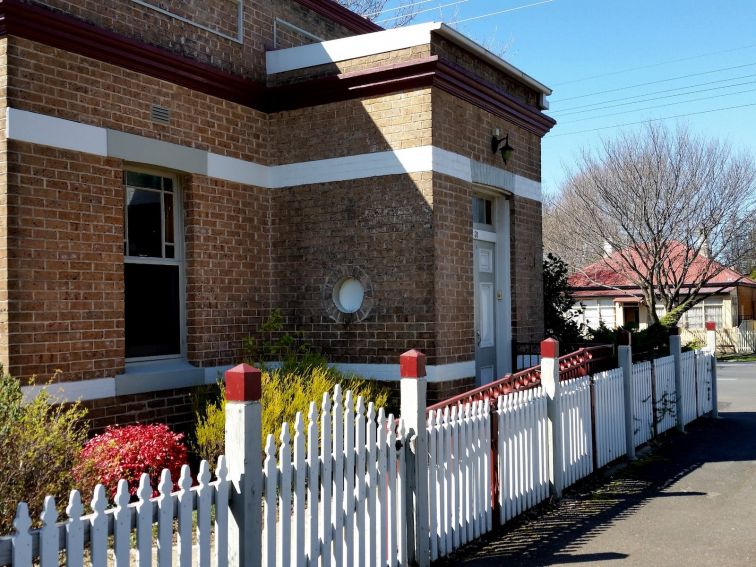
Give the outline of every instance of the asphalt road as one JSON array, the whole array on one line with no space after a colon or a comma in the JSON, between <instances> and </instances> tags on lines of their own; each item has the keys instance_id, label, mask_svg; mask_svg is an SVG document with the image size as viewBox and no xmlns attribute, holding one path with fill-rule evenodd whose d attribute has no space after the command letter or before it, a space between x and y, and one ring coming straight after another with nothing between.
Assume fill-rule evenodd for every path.
<instances>
[{"instance_id":1,"label":"asphalt road","mask_svg":"<svg viewBox=\"0 0 756 567\"><path fill-rule=\"evenodd\" d=\"M630 466L576 486L556 506L548 505L464 548L438 564L477 566L603 565L642 566L756 566L756 363L720 363L718 380L720 420L702 419L689 425L687 434L671 436L649 454Z\"/></svg>"}]
</instances>

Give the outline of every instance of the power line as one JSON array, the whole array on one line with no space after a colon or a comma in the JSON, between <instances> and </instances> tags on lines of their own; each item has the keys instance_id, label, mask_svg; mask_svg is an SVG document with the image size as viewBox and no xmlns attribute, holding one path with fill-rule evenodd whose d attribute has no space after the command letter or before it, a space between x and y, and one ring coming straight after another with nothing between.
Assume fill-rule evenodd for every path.
<instances>
[{"instance_id":1,"label":"power line","mask_svg":"<svg viewBox=\"0 0 756 567\"><path fill-rule=\"evenodd\" d=\"M627 68L611 72L574 79L557 83L553 83L553 86L558 86L600 78L613 75L622 74L633 71L647 69L674 63L698 59L704 57L748 49L756 47L756 43L748 45L719 51L710 52L692 56L660 62L652 64L641 66Z\"/></svg>"},{"instance_id":2,"label":"power line","mask_svg":"<svg viewBox=\"0 0 756 567\"><path fill-rule=\"evenodd\" d=\"M685 101L675 102L636 109L629 110L601 115L592 117L579 118L579 119L564 122L561 124L572 124L597 119L621 115L624 114L636 112L641 112L647 110L652 110L669 106L684 104L735 95L748 93L756 91L756 89L747 89L745 90L717 95L697 98ZM754 84L752 82L745 84Z\"/></svg>"},{"instance_id":3,"label":"power line","mask_svg":"<svg viewBox=\"0 0 756 567\"><path fill-rule=\"evenodd\" d=\"M482 15L467 18L459 20L452 22L456 25L461 23L485 18L506 13L528 8L552 2L556 0L543 0L538 2L533 3L519 6L503 10Z\"/></svg>"},{"instance_id":4,"label":"power line","mask_svg":"<svg viewBox=\"0 0 756 567\"><path fill-rule=\"evenodd\" d=\"M588 109L558 114L559 117L603 110L648 102L682 96L686 96L703 92L707 92L753 84L756 83L756 81L745 81L747 82L737 83L715 87L690 91L674 94L668 94L664 96L656 97L610 105L601 107L598 106ZM727 96L726 94L719 96ZM756 76L756 75L751 75L751 77Z\"/></svg>"},{"instance_id":5,"label":"power line","mask_svg":"<svg viewBox=\"0 0 756 567\"><path fill-rule=\"evenodd\" d=\"M410 14L403 14L394 16L375 21L379 24L406 17L407 16L414 17L420 14L437 10L443 8L465 3L469 2L474 0L457 0L446 4L432 7L419 10Z\"/></svg>"},{"instance_id":6,"label":"power line","mask_svg":"<svg viewBox=\"0 0 756 567\"><path fill-rule=\"evenodd\" d=\"M367 17L379 15L389 12L405 9L412 8L421 4L437 1L438 0L419 0L419 1L406 4L402 4L391 8L386 8L378 11L361 14L363 17Z\"/></svg>"},{"instance_id":7,"label":"power line","mask_svg":"<svg viewBox=\"0 0 756 567\"><path fill-rule=\"evenodd\" d=\"M581 105L566 108L554 113L560 115L563 113L579 109L592 109L602 104L606 104L616 102L621 102L633 99L636 99L657 94L667 93L695 87L721 83L732 80L737 80L747 78L756 77L756 74L750 74L741 76L722 79L700 83L696 83L689 85L667 89L659 90L632 96L613 99Z\"/></svg>"},{"instance_id":8,"label":"power line","mask_svg":"<svg viewBox=\"0 0 756 567\"><path fill-rule=\"evenodd\" d=\"M701 76L729 70L744 68L756 65L756 61L751 63L722 68L696 73L689 74L660 80L652 81L601 91L588 94L552 100L551 102L563 101L584 98L597 95L626 90L633 88L672 81L690 77Z\"/></svg>"},{"instance_id":9,"label":"power line","mask_svg":"<svg viewBox=\"0 0 756 567\"><path fill-rule=\"evenodd\" d=\"M689 113L651 119L647 119L639 121L596 128L593 128L584 130L551 135L549 138L565 136L600 131L604 130L660 121L698 115L706 114L728 110L738 109L756 106L756 103L750 103L748 104L724 107Z\"/></svg>"}]
</instances>

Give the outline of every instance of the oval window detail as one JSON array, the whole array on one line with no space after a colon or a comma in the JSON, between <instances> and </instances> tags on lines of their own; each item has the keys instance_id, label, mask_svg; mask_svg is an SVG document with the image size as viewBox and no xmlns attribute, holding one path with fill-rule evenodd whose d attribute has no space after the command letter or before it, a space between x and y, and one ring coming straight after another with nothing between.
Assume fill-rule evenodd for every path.
<instances>
[{"instance_id":1,"label":"oval window detail","mask_svg":"<svg viewBox=\"0 0 756 567\"><path fill-rule=\"evenodd\" d=\"M348 277L343 279L334 287L333 294L333 299L336 306L342 313L354 313L358 311L362 305L364 299L365 291L362 283L354 277Z\"/></svg>"}]
</instances>

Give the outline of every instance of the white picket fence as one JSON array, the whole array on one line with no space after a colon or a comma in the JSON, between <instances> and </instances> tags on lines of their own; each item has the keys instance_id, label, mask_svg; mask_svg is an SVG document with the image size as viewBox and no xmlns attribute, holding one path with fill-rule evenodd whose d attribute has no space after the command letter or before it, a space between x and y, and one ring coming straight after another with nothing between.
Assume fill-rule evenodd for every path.
<instances>
[{"instance_id":1,"label":"white picket fence","mask_svg":"<svg viewBox=\"0 0 756 567\"><path fill-rule=\"evenodd\" d=\"M492 529L493 523L490 487L491 483L491 418L487 402L479 401L429 412L427 423L429 462L428 466L430 550L432 560L445 556L462 545L479 537Z\"/></svg>"},{"instance_id":2,"label":"white picket fence","mask_svg":"<svg viewBox=\"0 0 756 567\"><path fill-rule=\"evenodd\" d=\"M662 433L676 426L676 399L675 378L674 357L670 355L655 360L653 365L655 384L655 404L657 427L657 433Z\"/></svg>"},{"instance_id":3,"label":"white picket fence","mask_svg":"<svg viewBox=\"0 0 756 567\"><path fill-rule=\"evenodd\" d=\"M80 567L84 564L86 548L88 563L96 567L127 567L133 563L146 567L151 567L156 559L159 567L175 564L180 566L223 567L227 565L228 546L227 542L229 485L224 457L220 457L216 472L217 480L211 482L207 461L201 461L197 486L193 486L189 466L183 465L178 483L179 491L172 492L173 484L169 470L163 469L157 489L160 496L154 497L147 473L141 476L137 492L138 501L131 503L127 480L119 480L113 508L109 508L105 488L101 485L96 486L91 504L93 513L85 515L79 491L71 491L66 511L68 518L59 523L53 496L47 496L41 516L42 528L32 530L27 504L20 502L14 521L16 532L13 536L0 538L0 565L53 567L63 564L69 567ZM132 531L137 537L132 547Z\"/></svg>"},{"instance_id":4,"label":"white picket fence","mask_svg":"<svg viewBox=\"0 0 756 567\"><path fill-rule=\"evenodd\" d=\"M562 465L563 471L564 487L570 486L591 473L593 469L591 415L590 376L565 381L561 383L561 412L563 440L563 461Z\"/></svg>"},{"instance_id":5,"label":"white picket fence","mask_svg":"<svg viewBox=\"0 0 756 567\"><path fill-rule=\"evenodd\" d=\"M713 373L712 371L713 357L708 355L701 350L698 350L696 358L696 377L697 381L698 411L699 416L709 413L713 410L713 398L712 387Z\"/></svg>"},{"instance_id":6,"label":"white picket fence","mask_svg":"<svg viewBox=\"0 0 756 567\"><path fill-rule=\"evenodd\" d=\"M683 411L682 416L683 424L686 425L698 417L698 398L697 394L698 382L696 378L696 353L692 351L681 353L680 360L681 365L682 401L682 407Z\"/></svg>"},{"instance_id":7,"label":"white picket fence","mask_svg":"<svg viewBox=\"0 0 756 567\"><path fill-rule=\"evenodd\" d=\"M498 397L497 409L498 429L498 467L500 523L504 523L548 498L549 494L549 454L548 443L547 398L541 387Z\"/></svg>"},{"instance_id":8,"label":"white picket fence","mask_svg":"<svg viewBox=\"0 0 756 567\"><path fill-rule=\"evenodd\" d=\"M636 447L648 442L653 437L653 423L654 419L652 385L652 363L648 361L637 363L632 365L632 376L634 387L633 413L634 441Z\"/></svg>"},{"instance_id":9,"label":"white picket fence","mask_svg":"<svg viewBox=\"0 0 756 567\"><path fill-rule=\"evenodd\" d=\"M355 404L351 392L347 392L343 402L338 385L332 397L324 394L319 417L315 402L310 405L306 432L302 413L297 413L292 446L288 424L283 424L278 445L271 434L267 439L263 478L263 566L345 565L391 567L406 563L407 549L404 527L406 522L405 465L403 451L396 449L405 442L403 421L396 423L393 415L386 416L382 407L376 411L371 401L366 408L361 396Z\"/></svg>"},{"instance_id":10,"label":"white picket fence","mask_svg":"<svg viewBox=\"0 0 756 567\"><path fill-rule=\"evenodd\" d=\"M595 403L595 421L594 428L596 439L596 466L601 467L626 454L625 424L624 417L624 401L623 378L622 370L618 368L596 374L593 378Z\"/></svg>"},{"instance_id":11,"label":"white picket fence","mask_svg":"<svg viewBox=\"0 0 756 567\"><path fill-rule=\"evenodd\" d=\"M738 327L738 335L737 352L745 354L750 353L756 353L756 320L743 320Z\"/></svg>"}]
</instances>

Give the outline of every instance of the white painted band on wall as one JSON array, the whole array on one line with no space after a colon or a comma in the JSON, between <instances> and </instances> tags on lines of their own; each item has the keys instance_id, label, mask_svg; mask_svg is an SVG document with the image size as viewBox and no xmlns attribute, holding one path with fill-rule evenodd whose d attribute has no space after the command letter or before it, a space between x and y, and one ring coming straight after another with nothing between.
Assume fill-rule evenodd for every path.
<instances>
[{"instance_id":1,"label":"white painted band on wall","mask_svg":"<svg viewBox=\"0 0 756 567\"><path fill-rule=\"evenodd\" d=\"M93 400L117 396L116 377L85 380L26 386L22 387L24 400L28 402L42 390L46 390L53 400L60 403ZM383 381L400 381L399 364L363 364L335 363L330 365L346 374L355 374L368 379ZM442 382L475 377L475 361L465 362L426 366L428 382ZM194 370L202 370L205 384L213 384L224 379L225 372L232 365L226 365ZM128 396L160 390L160 372L153 372L152 383L141 389L134 384L128 391ZM170 389L197 386L197 382L194 380L184 386L173 381L170 385ZM129 375L119 375L118 380L124 380ZM270 364L271 367L278 367L278 364Z\"/></svg>"},{"instance_id":2,"label":"white painted band on wall","mask_svg":"<svg viewBox=\"0 0 756 567\"><path fill-rule=\"evenodd\" d=\"M492 166L478 163L462 155L432 146L423 146L288 164L268 166L151 138L83 124L77 122L7 107L7 138L102 156L115 157L128 161L206 175L215 178L271 189L410 173L429 172L441 173L468 182L479 182L509 191L516 195L541 201L541 183Z\"/></svg>"}]
</instances>

